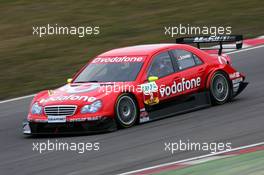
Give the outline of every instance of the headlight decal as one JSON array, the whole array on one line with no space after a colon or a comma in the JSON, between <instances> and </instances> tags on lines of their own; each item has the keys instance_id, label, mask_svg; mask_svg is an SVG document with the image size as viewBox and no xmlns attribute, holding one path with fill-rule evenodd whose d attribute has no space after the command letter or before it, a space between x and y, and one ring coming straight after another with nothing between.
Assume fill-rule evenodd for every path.
<instances>
[{"instance_id":1,"label":"headlight decal","mask_svg":"<svg viewBox=\"0 0 264 175\"><path fill-rule=\"evenodd\" d=\"M102 102L99 100L96 101L92 103L93 104L83 106L81 110L82 115L83 114L90 113L94 113L98 111L102 106Z\"/></svg>"},{"instance_id":2,"label":"headlight decal","mask_svg":"<svg viewBox=\"0 0 264 175\"><path fill-rule=\"evenodd\" d=\"M42 108L37 102L33 104L31 108L31 112L32 114L36 114L40 115L42 112Z\"/></svg>"}]
</instances>

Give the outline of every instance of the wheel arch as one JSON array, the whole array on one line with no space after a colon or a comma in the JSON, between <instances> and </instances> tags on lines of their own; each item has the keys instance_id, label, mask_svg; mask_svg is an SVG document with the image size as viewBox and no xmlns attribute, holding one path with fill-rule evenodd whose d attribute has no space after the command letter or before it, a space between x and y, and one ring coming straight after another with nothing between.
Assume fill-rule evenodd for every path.
<instances>
[{"instance_id":1,"label":"wheel arch","mask_svg":"<svg viewBox=\"0 0 264 175\"><path fill-rule=\"evenodd\" d=\"M129 91L125 91L121 93L117 96L115 104L116 104L118 100L121 95L126 94L130 95L135 101L138 108L139 110L139 100L135 94Z\"/></svg>"},{"instance_id":2,"label":"wheel arch","mask_svg":"<svg viewBox=\"0 0 264 175\"><path fill-rule=\"evenodd\" d=\"M213 76L216 72L221 72L222 73L227 77L228 81L229 84L231 89L232 89L232 83L227 72L223 69L221 68L217 68L219 69L215 69L211 71L208 75L206 79L206 90L209 90L210 88L211 80Z\"/></svg>"},{"instance_id":3,"label":"wheel arch","mask_svg":"<svg viewBox=\"0 0 264 175\"><path fill-rule=\"evenodd\" d=\"M129 95L131 97L135 100L137 111L137 115L136 124L140 123L139 122L140 116L140 105L139 100L141 100L137 98L136 94L133 93L129 91L123 91L125 92L121 92L117 97L115 101L114 109L115 113L115 117L117 117L116 110L116 106L120 97L125 94Z\"/></svg>"}]
</instances>

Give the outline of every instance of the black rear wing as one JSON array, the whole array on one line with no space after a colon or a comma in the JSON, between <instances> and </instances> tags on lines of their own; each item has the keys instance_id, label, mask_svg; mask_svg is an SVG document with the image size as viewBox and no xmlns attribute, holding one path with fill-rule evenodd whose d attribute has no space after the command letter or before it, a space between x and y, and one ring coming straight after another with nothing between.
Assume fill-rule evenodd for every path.
<instances>
[{"instance_id":1,"label":"black rear wing","mask_svg":"<svg viewBox=\"0 0 264 175\"><path fill-rule=\"evenodd\" d=\"M208 50L214 50L218 49L218 54L221 55L223 49L240 49L242 48L243 40L243 36L241 35L220 35L218 36L204 36L186 37L178 38L176 39L176 43L181 44L197 44L197 46L199 49ZM219 48L212 47L206 48L200 48L200 44L202 44L203 43L217 43L219 44ZM236 46L234 47L227 47L223 48L223 44L227 44L225 43L235 43Z\"/></svg>"}]
</instances>

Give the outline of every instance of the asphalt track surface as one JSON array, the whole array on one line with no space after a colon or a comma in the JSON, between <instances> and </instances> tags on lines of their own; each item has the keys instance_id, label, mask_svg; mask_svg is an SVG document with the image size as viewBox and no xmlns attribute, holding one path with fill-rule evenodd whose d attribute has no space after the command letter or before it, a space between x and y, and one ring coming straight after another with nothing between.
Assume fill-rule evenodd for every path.
<instances>
[{"instance_id":1,"label":"asphalt track surface","mask_svg":"<svg viewBox=\"0 0 264 175\"><path fill-rule=\"evenodd\" d=\"M29 138L22 135L21 124L26 115L31 98L0 104L0 175L11 174L50 174L54 175L59 174L67 175L84 174L116 174L163 163L180 160L206 154L209 152L197 151L179 151L173 154L164 151L164 142L178 142L180 139L185 140L189 139L193 142L231 142L233 148L256 143L264 141L264 57L264 47L255 49L231 54L233 65L241 72L246 73L247 79L250 83L248 87L233 101L225 105L212 107L140 125L131 128L110 133L91 135L60 137L55 137ZM47 142L48 138L50 141L71 142L100 142L100 151L92 151L81 154L74 152L51 151L40 154L38 151L32 151L32 142Z\"/></svg>"}]
</instances>

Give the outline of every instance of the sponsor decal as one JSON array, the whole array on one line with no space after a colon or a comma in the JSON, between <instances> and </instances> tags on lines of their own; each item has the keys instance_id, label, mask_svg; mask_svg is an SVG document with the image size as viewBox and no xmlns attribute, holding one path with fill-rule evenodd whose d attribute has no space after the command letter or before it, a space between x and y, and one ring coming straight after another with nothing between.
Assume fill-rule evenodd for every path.
<instances>
[{"instance_id":1,"label":"sponsor decal","mask_svg":"<svg viewBox=\"0 0 264 175\"><path fill-rule=\"evenodd\" d=\"M100 87L100 84L96 83L91 83L93 84L81 85L72 85L68 84L60 88L59 89L59 90L69 93L73 94L76 93L80 93L89 92L95 90Z\"/></svg>"},{"instance_id":2,"label":"sponsor decal","mask_svg":"<svg viewBox=\"0 0 264 175\"><path fill-rule=\"evenodd\" d=\"M103 116L94 116L92 117L87 117L77 118L73 118L69 119L70 122L74 122L89 121L95 121L103 119Z\"/></svg>"},{"instance_id":3,"label":"sponsor decal","mask_svg":"<svg viewBox=\"0 0 264 175\"><path fill-rule=\"evenodd\" d=\"M122 63L137 62L143 62L145 58L145 56L119 56L115 57L98 57L94 59L91 63L98 63L96 64L101 63Z\"/></svg>"},{"instance_id":4,"label":"sponsor decal","mask_svg":"<svg viewBox=\"0 0 264 175\"><path fill-rule=\"evenodd\" d=\"M95 97L83 96L74 95L70 95L68 96L64 96L50 97L46 99L42 99L41 98L40 103L45 103L51 101L80 101L89 102L93 102L97 99Z\"/></svg>"},{"instance_id":5,"label":"sponsor decal","mask_svg":"<svg viewBox=\"0 0 264 175\"><path fill-rule=\"evenodd\" d=\"M158 87L156 83L157 82L148 82L150 83L145 83L141 85L142 91L145 95L148 95L152 92L158 92Z\"/></svg>"},{"instance_id":6,"label":"sponsor decal","mask_svg":"<svg viewBox=\"0 0 264 175\"><path fill-rule=\"evenodd\" d=\"M218 36L202 37L195 37L194 42L212 42L223 41L227 41L234 40L235 38L234 36L230 36L226 35L227 36Z\"/></svg>"},{"instance_id":7,"label":"sponsor decal","mask_svg":"<svg viewBox=\"0 0 264 175\"><path fill-rule=\"evenodd\" d=\"M148 105L152 105L160 103L159 102L158 92L152 92L147 95L144 95L144 103Z\"/></svg>"},{"instance_id":8,"label":"sponsor decal","mask_svg":"<svg viewBox=\"0 0 264 175\"><path fill-rule=\"evenodd\" d=\"M39 119L31 118L27 120L30 121L31 123L31 121L39 123L46 123L47 121L47 119Z\"/></svg>"},{"instance_id":9,"label":"sponsor decal","mask_svg":"<svg viewBox=\"0 0 264 175\"><path fill-rule=\"evenodd\" d=\"M144 109L146 108L142 108L141 110L140 108L140 121L138 122L142 123L146 122L150 120L149 117L148 112Z\"/></svg>"},{"instance_id":10,"label":"sponsor decal","mask_svg":"<svg viewBox=\"0 0 264 175\"><path fill-rule=\"evenodd\" d=\"M234 72L236 73L229 74L230 79L232 79L233 88L233 92L236 93L238 91L240 83L244 80L243 79L240 74L239 72Z\"/></svg>"},{"instance_id":11,"label":"sponsor decal","mask_svg":"<svg viewBox=\"0 0 264 175\"><path fill-rule=\"evenodd\" d=\"M191 58L191 54L187 54L187 55L178 56L177 59L178 60L180 61L186 59Z\"/></svg>"},{"instance_id":12,"label":"sponsor decal","mask_svg":"<svg viewBox=\"0 0 264 175\"><path fill-rule=\"evenodd\" d=\"M159 103L158 92L158 87L156 83L157 82L148 82L150 83L146 83L141 85L142 91L144 95L144 103L148 105L153 105Z\"/></svg>"},{"instance_id":13,"label":"sponsor decal","mask_svg":"<svg viewBox=\"0 0 264 175\"><path fill-rule=\"evenodd\" d=\"M233 80L232 81L233 84L237 84L243 81L243 78L241 77L239 78L237 78Z\"/></svg>"},{"instance_id":14,"label":"sponsor decal","mask_svg":"<svg viewBox=\"0 0 264 175\"><path fill-rule=\"evenodd\" d=\"M240 77L240 73L238 72L234 72L236 73L229 74L230 79L232 79Z\"/></svg>"},{"instance_id":15,"label":"sponsor decal","mask_svg":"<svg viewBox=\"0 0 264 175\"><path fill-rule=\"evenodd\" d=\"M224 56L218 56L218 60L220 64L227 64L228 61L227 60Z\"/></svg>"},{"instance_id":16,"label":"sponsor decal","mask_svg":"<svg viewBox=\"0 0 264 175\"><path fill-rule=\"evenodd\" d=\"M233 88L233 92L236 93L238 91L240 84L243 80L243 78L241 77L237 78L236 78L232 80Z\"/></svg>"},{"instance_id":17,"label":"sponsor decal","mask_svg":"<svg viewBox=\"0 0 264 175\"><path fill-rule=\"evenodd\" d=\"M185 78L181 78L183 79L179 82L174 81L174 82L171 86L167 86L163 85L161 86L159 91L161 96L162 97L166 96L170 96L170 95L182 92L187 90L196 88L200 86L201 84L201 78L199 77L189 80L185 80Z\"/></svg>"},{"instance_id":18,"label":"sponsor decal","mask_svg":"<svg viewBox=\"0 0 264 175\"><path fill-rule=\"evenodd\" d=\"M48 123L65 123L66 121L66 116L48 116Z\"/></svg>"},{"instance_id":19,"label":"sponsor decal","mask_svg":"<svg viewBox=\"0 0 264 175\"><path fill-rule=\"evenodd\" d=\"M31 130L29 124L30 123L23 123L23 133L26 134L31 134Z\"/></svg>"},{"instance_id":20,"label":"sponsor decal","mask_svg":"<svg viewBox=\"0 0 264 175\"><path fill-rule=\"evenodd\" d=\"M140 118L140 123L144 123L149 121L150 120L148 114L147 116L141 117ZM146 113L146 112L145 111L145 113Z\"/></svg>"}]
</instances>

